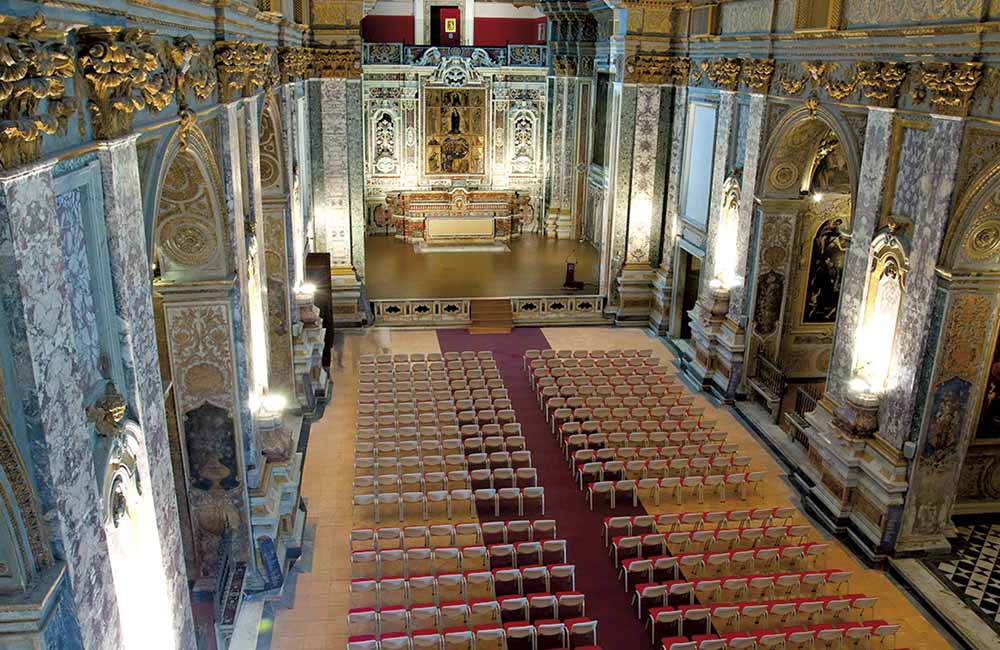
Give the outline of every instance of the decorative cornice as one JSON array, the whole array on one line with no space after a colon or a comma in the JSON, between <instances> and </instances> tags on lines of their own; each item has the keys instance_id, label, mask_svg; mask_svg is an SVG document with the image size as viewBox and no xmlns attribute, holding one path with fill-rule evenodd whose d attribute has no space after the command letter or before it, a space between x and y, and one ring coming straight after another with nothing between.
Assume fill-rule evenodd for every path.
<instances>
[{"instance_id":1,"label":"decorative cornice","mask_svg":"<svg viewBox=\"0 0 1000 650\"><path fill-rule=\"evenodd\" d=\"M982 78L984 65L980 62L964 62L956 63L948 62L934 63L922 62L920 80L930 91L930 101L936 112L943 114L963 117L968 115L972 97Z\"/></svg>"},{"instance_id":2,"label":"decorative cornice","mask_svg":"<svg viewBox=\"0 0 1000 650\"><path fill-rule=\"evenodd\" d=\"M262 43L254 43L240 40L228 41L215 42L215 60L219 84L219 101L225 103L244 97L249 97L261 90L266 90L276 83L278 79L277 62L274 49L269 45Z\"/></svg>"},{"instance_id":3,"label":"decorative cornice","mask_svg":"<svg viewBox=\"0 0 1000 650\"><path fill-rule=\"evenodd\" d=\"M769 90L774 70L774 59L744 59L742 69L744 84L756 93L767 94Z\"/></svg>"},{"instance_id":4,"label":"decorative cornice","mask_svg":"<svg viewBox=\"0 0 1000 650\"><path fill-rule=\"evenodd\" d=\"M722 57L712 62L708 71L708 79L717 87L724 90L735 91L738 87L743 63L742 59Z\"/></svg>"},{"instance_id":5,"label":"decorative cornice","mask_svg":"<svg viewBox=\"0 0 1000 650\"><path fill-rule=\"evenodd\" d=\"M552 60L553 75L557 76L572 77L577 75L577 62L576 57L565 55L555 55Z\"/></svg>"},{"instance_id":6,"label":"decorative cornice","mask_svg":"<svg viewBox=\"0 0 1000 650\"><path fill-rule=\"evenodd\" d=\"M886 108L895 107L899 94L899 88L906 77L908 64L901 62L859 62L857 66L857 76L862 88L862 95L876 106Z\"/></svg>"},{"instance_id":7,"label":"decorative cornice","mask_svg":"<svg viewBox=\"0 0 1000 650\"><path fill-rule=\"evenodd\" d=\"M312 48L310 52L311 60L311 76L326 78L345 78L356 79L361 77L361 55L359 50L352 48Z\"/></svg>"},{"instance_id":8,"label":"decorative cornice","mask_svg":"<svg viewBox=\"0 0 1000 650\"><path fill-rule=\"evenodd\" d=\"M151 32L140 29L106 26L83 28L76 33L79 50L78 65L88 83L89 97L88 106L91 114L94 140L115 139L128 133L131 129L134 113L147 108L155 112L162 110L172 102L175 85L175 76L172 69L163 69L152 42Z\"/></svg>"},{"instance_id":9,"label":"decorative cornice","mask_svg":"<svg viewBox=\"0 0 1000 650\"><path fill-rule=\"evenodd\" d=\"M72 50L65 44L65 32L47 30L42 16L21 19L0 17L0 170L8 170L40 159L43 134L52 135L65 129L68 117L77 109L73 98L66 98L64 78L72 77L74 73Z\"/></svg>"},{"instance_id":10,"label":"decorative cornice","mask_svg":"<svg viewBox=\"0 0 1000 650\"><path fill-rule=\"evenodd\" d=\"M311 56L308 48L300 47L281 47L278 53L279 66L282 82L290 82L305 78L308 73L311 61Z\"/></svg>"}]
</instances>

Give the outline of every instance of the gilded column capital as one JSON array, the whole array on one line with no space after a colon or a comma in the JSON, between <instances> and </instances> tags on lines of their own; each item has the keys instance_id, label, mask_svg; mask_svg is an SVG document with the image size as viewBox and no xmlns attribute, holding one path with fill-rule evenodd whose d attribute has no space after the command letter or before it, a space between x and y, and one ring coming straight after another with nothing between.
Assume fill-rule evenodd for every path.
<instances>
[{"instance_id":1,"label":"gilded column capital","mask_svg":"<svg viewBox=\"0 0 1000 650\"><path fill-rule=\"evenodd\" d=\"M734 91L738 88L743 62L740 58L736 58L723 57L713 61L710 65L708 72L708 77L712 84L721 89L730 91Z\"/></svg>"},{"instance_id":2,"label":"gilded column capital","mask_svg":"<svg viewBox=\"0 0 1000 650\"><path fill-rule=\"evenodd\" d=\"M569 77L577 76L577 62L576 57L568 55L554 55L552 61L553 74L556 76Z\"/></svg>"},{"instance_id":3,"label":"gilded column capital","mask_svg":"<svg viewBox=\"0 0 1000 650\"><path fill-rule=\"evenodd\" d=\"M361 75L361 55L359 50L355 48L314 48L310 50L311 60L311 72L312 76L323 78L338 78L359 79Z\"/></svg>"},{"instance_id":4,"label":"gilded column capital","mask_svg":"<svg viewBox=\"0 0 1000 650\"><path fill-rule=\"evenodd\" d=\"M982 78L983 72L983 63L971 62L922 62L920 80L930 92L930 101L936 112L945 115L964 117L968 115L972 97Z\"/></svg>"},{"instance_id":5,"label":"gilded column capital","mask_svg":"<svg viewBox=\"0 0 1000 650\"><path fill-rule=\"evenodd\" d=\"M173 101L176 78L173 68L166 68L162 65L152 41L152 32L143 29L104 26L83 28L76 33L79 48L78 65L86 80L89 92L88 106L91 114L94 140L116 139L130 132L135 113L148 108L155 112L162 110Z\"/></svg>"},{"instance_id":6,"label":"gilded column capital","mask_svg":"<svg viewBox=\"0 0 1000 650\"><path fill-rule=\"evenodd\" d=\"M264 43L255 43L241 40L231 41L224 40L215 42L215 60L219 86L219 102L227 103L243 97L249 97L261 90L266 90L275 84L278 78L277 60L274 48Z\"/></svg>"},{"instance_id":7,"label":"gilded column capital","mask_svg":"<svg viewBox=\"0 0 1000 650\"><path fill-rule=\"evenodd\" d=\"M176 95L179 108L182 112L189 107L187 91L190 89L198 100L203 101L208 99L217 86L217 75L209 52L203 51L191 35L187 35L175 38L167 47L167 52L176 71Z\"/></svg>"},{"instance_id":8,"label":"gilded column capital","mask_svg":"<svg viewBox=\"0 0 1000 650\"><path fill-rule=\"evenodd\" d=\"M773 59L744 59L742 66L742 75L744 84L755 92L761 94L768 94L775 65Z\"/></svg>"},{"instance_id":9,"label":"gilded column capital","mask_svg":"<svg viewBox=\"0 0 1000 650\"><path fill-rule=\"evenodd\" d=\"M42 137L65 130L68 117L76 110L76 102L71 98L65 97L65 79L74 75L73 53L66 43L65 31L47 29L41 15L22 19L0 17L0 125L0 170L6 170L38 160L41 155Z\"/></svg>"},{"instance_id":10,"label":"gilded column capital","mask_svg":"<svg viewBox=\"0 0 1000 650\"><path fill-rule=\"evenodd\" d=\"M279 49L278 54L279 68L281 75L282 82L290 82L305 78L307 76L311 61L310 51L307 47L283 47Z\"/></svg>"},{"instance_id":11,"label":"gilded column capital","mask_svg":"<svg viewBox=\"0 0 1000 650\"><path fill-rule=\"evenodd\" d=\"M899 88L906 77L909 64L902 62L858 62L857 67L857 76L862 88L862 94L873 106L887 108L895 108L899 95Z\"/></svg>"},{"instance_id":12,"label":"gilded column capital","mask_svg":"<svg viewBox=\"0 0 1000 650\"><path fill-rule=\"evenodd\" d=\"M636 54L626 58L624 82L630 83L657 85L664 85L668 84L681 85L686 82L690 66L690 62L687 58L675 57L659 54Z\"/></svg>"}]
</instances>

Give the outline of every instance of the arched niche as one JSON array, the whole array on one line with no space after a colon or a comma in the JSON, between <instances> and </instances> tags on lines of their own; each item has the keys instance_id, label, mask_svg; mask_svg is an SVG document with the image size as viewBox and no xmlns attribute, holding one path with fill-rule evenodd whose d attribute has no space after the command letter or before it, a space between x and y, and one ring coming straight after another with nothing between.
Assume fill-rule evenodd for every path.
<instances>
[{"instance_id":1,"label":"arched niche","mask_svg":"<svg viewBox=\"0 0 1000 650\"><path fill-rule=\"evenodd\" d=\"M226 234L221 175L206 137L197 126L192 126L183 133L177 132L167 145L157 181L152 233L153 261L157 268L156 276L166 281L183 282L226 278L233 268L229 254L230 248Z\"/></svg>"},{"instance_id":2,"label":"arched niche","mask_svg":"<svg viewBox=\"0 0 1000 650\"><path fill-rule=\"evenodd\" d=\"M895 226L891 225L877 233L871 244L869 259L869 273L864 293L862 320L857 336L853 375L866 383L865 390L878 394L884 392L888 378L903 299L909 265L910 242L908 238L896 232Z\"/></svg>"},{"instance_id":3,"label":"arched niche","mask_svg":"<svg viewBox=\"0 0 1000 650\"><path fill-rule=\"evenodd\" d=\"M738 237L739 216L741 207L741 189L739 181L736 176L730 176L722 185L723 198L719 215L719 222L715 241L714 258L714 272L715 276L712 280L727 288L735 286L740 279L740 271L737 267L737 248L739 244Z\"/></svg>"},{"instance_id":4,"label":"arched niche","mask_svg":"<svg viewBox=\"0 0 1000 650\"><path fill-rule=\"evenodd\" d=\"M788 112L773 129L765 147L757 186L761 188L760 197L765 198L796 198L810 191L817 171L832 152L834 144L838 145L850 178L849 191L851 198L855 199L860 167L860 156L858 144L847 125L834 113L820 106L812 110L802 107Z\"/></svg>"},{"instance_id":5,"label":"arched niche","mask_svg":"<svg viewBox=\"0 0 1000 650\"><path fill-rule=\"evenodd\" d=\"M6 413L0 413L0 565L6 570L0 571L0 595L21 592L31 584L35 576L53 563L53 558L30 478L14 439L13 433Z\"/></svg>"},{"instance_id":6,"label":"arched niche","mask_svg":"<svg viewBox=\"0 0 1000 650\"><path fill-rule=\"evenodd\" d=\"M259 123L259 150L262 194L266 197L283 197L287 195L286 168L281 143L282 131L279 113L273 95L269 93L265 95Z\"/></svg>"}]
</instances>

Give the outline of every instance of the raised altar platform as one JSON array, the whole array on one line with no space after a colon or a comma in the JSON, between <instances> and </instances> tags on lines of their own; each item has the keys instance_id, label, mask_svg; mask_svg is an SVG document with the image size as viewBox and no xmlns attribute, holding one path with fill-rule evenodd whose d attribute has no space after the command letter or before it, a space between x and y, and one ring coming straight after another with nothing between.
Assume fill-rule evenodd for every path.
<instances>
[{"instance_id":1,"label":"raised altar platform","mask_svg":"<svg viewBox=\"0 0 1000 650\"><path fill-rule=\"evenodd\" d=\"M495 191L468 191L463 188L450 191L404 192L387 195L385 215L395 230L395 237L406 242L430 245L458 245L507 243L520 232L520 224L532 222L533 213L528 196L517 192Z\"/></svg>"}]
</instances>

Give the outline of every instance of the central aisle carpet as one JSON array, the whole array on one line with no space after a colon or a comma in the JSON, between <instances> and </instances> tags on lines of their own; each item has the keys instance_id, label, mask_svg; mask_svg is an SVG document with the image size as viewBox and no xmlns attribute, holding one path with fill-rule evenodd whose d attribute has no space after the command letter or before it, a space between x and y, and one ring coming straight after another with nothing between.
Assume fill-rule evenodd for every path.
<instances>
[{"instance_id":1,"label":"central aisle carpet","mask_svg":"<svg viewBox=\"0 0 1000 650\"><path fill-rule=\"evenodd\" d=\"M546 517L556 519L559 536L567 540L568 561L576 565L576 587L586 595L586 615L598 621L598 642L606 650L636 650L649 645L649 636L637 618L605 548L601 534L603 521L602 509L590 512L584 495L574 483L560 447L550 430L538 405L523 367L523 353L529 349L544 349L550 347L540 328L515 328L510 334L472 335L463 330L437 330L441 352L492 351L532 454L533 465L538 468L539 482L545 489ZM620 506L615 511L616 515L646 514L643 509Z\"/></svg>"}]
</instances>

